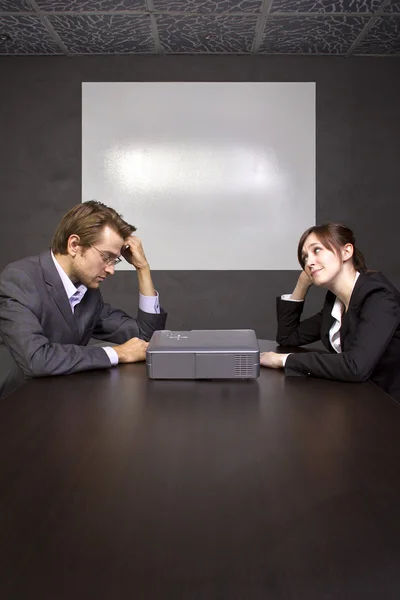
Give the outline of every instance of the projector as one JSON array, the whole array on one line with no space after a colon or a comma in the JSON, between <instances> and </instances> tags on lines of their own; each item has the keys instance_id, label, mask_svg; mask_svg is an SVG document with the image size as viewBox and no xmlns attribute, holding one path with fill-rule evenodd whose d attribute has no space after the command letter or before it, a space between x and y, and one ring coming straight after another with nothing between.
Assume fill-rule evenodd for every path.
<instances>
[{"instance_id":1,"label":"projector","mask_svg":"<svg viewBox=\"0 0 400 600\"><path fill-rule=\"evenodd\" d=\"M249 379L258 378L260 371L260 351L255 332L251 330L225 330L155 331L148 346L146 354L147 372L149 378L154 379Z\"/></svg>"}]
</instances>

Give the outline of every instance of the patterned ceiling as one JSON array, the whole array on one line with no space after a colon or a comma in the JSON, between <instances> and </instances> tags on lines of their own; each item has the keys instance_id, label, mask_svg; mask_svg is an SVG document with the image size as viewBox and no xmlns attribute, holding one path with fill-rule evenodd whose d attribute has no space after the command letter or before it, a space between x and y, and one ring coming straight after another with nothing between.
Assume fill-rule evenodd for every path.
<instances>
[{"instance_id":1,"label":"patterned ceiling","mask_svg":"<svg viewBox=\"0 0 400 600\"><path fill-rule=\"evenodd\" d=\"M195 54L295 54L318 55L400 55L400 0L0 0L0 55L13 55L59 54L68 55L145 53L158 54L172 53Z\"/></svg>"}]
</instances>

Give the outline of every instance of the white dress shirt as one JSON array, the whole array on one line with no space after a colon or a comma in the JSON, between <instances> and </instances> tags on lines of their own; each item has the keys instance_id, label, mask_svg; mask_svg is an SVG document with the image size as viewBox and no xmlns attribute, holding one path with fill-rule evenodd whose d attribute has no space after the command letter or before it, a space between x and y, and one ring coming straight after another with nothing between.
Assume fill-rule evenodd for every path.
<instances>
[{"instance_id":1,"label":"white dress shirt","mask_svg":"<svg viewBox=\"0 0 400 600\"><path fill-rule=\"evenodd\" d=\"M334 321L329 331L329 336L330 342L333 348L337 353L341 353L340 330L345 307L343 303L337 296L335 302L332 308L331 314L334 319ZM300 300L292 299L290 294L285 294L281 296L281 300L296 302L304 302L304 300ZM361 273L357 272L354 281L352 290L353 289L360 274ZM285 366L286 361L288 354L283 357L283 366Z\"/></svg>"},{"instance_id":2,"label":"white dress shirt","mask_svg":"<svg viewBox=\"0 0 400 600\"><path fill-rule=\"evenodd\" d=\"M73 314L75 310L75 306L81 302L88 288L82 284L77 287L75 286L56 259L52 251L51 250L51 255L56 268L63 283L71 308ZM159 314L160 312L159 293L155 296L145 296L139 293L139 308L144 312L152 314ZM102 347L107 354L110 360L112 366L117 365L119 361L116 351L111 347Z\"/></svg>"}]
</instances>

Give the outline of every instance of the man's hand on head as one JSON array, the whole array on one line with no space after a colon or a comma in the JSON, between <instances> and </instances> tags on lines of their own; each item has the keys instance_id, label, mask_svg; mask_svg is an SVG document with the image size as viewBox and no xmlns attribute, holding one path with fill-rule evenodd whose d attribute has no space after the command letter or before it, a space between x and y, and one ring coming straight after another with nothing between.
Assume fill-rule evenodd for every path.
<instances>
[{"instance_id":1,"label":"man's hand on head","mask_svg":"<svg viewBox=\"0 0 400 600\"><path fill-rule=\"evenodd\" d=\"M138 270L146 269L150 267L144 252L143 246L141 241L138 237L131 235L125 241L121 253L127 262L131 264Z\"/></svg>"}]
</instances>

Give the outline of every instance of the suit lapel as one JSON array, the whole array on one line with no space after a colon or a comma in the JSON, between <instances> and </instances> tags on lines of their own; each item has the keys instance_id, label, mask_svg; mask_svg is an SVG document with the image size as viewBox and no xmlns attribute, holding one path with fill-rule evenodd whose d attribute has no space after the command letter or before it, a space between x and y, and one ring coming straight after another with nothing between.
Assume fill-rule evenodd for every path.
<instances>
[{"instance_id":1,"label":"suit lapel","mask_svg":"<svg viewBox=\"0 0 400 600\"><path fill-rule=\"evenodd\" d=\"M330 351L332 350L332 347L330 343L329 334L330 329L334 321L334 320L331 316L330 320L326 319L326 321L323 325L323 330L321 338L321 340L326 348Z\"/></svg>"},{"instance_id":2,"label":"suit lapel","mask_svg":"<svg viewBox=\"0 0 400 600\"><path fill-rule=\"evenodd\" d=\"M343 314L342 319L340 331L340 338L341 348L343 352L344 341L347 334L349 330L349 308L348 311Z\"/></svg>"},{"instance_id":3,"label":"suit lapel","mask_svg":"<svg viewBox=\"0 0 400 600\"><path fill-rule=\"evenodd\" d=\"M365 280L365 274L361 272L355 283L350 299L348 310L344 314L342 318L342 322L340 332L340 339L342 352L344 348L344 342L346 337L349 332L351 317L355 315L355 311L357 311L357 303L359 298L360 290Z\"/></svg>"},{"instance_id":4,"label":"suit lapel","mask_svg":"<svg viewBox=\"0 0 400 600\"><path fill-rule=\"evenodd\" d=\"M331 314L332 309L334 302L335 297L333 295L326 304L324 308L321 329L321 340L326 348L330 351L333 351L332 347L330 343L329 334L331 328L334 322L334 319Z\"/></svg>"},{"instance_id":5,"label":"suit lapel","mask_svg":"<svg viewBox=\"0 0 400 600\"><path fill-rule=\"evenodd\" d=\"M49 294L53 299L70 328L78 334L78 330L65 289L52 259L50 251L46 251L41 254L39 259L43 272Z\"/></svg>"},{"instance_id":6,"label":"suit lapel","mask_svg":"<svg viewBox=\"0 0 400 600\"><path fill-rule=\"evenodd\" d=\"M88 323L92 315L92 313L88 310L88 306L90 302L90 290L87 290L81 302L76 305L75 306L74 318L76 325L80 338L82 338Z\"/></svg>"}]
</instances>

